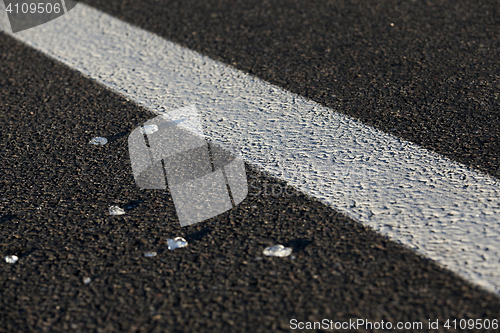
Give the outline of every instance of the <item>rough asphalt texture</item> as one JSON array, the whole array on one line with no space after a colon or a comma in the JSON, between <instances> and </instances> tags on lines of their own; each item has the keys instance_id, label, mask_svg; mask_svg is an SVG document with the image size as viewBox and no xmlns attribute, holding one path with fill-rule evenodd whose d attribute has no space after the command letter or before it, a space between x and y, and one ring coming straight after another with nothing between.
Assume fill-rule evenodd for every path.
<instances>
[{"instance_id":1,"label":"rough asphalt texture","mask_svg":"<svg viewBox=\"0 0 500 333\"><path fill-rule=\"evenodd\" d=\"M127 148L127 133L153 115L76 73L0 33L0 256L16 254L21 258L13 265L0 261L0 332L267 332L290 331L289 319L304 321L367 319L374 321L420 321L471 318L500 319L500 300L351 220L301 194L265 195L283 184L247 168L251 188L248 198L236 209L195 226L180 228L168 193L137 189L131 174ZM394 14L414 3L379 2L379 9L352 1L299 3L207 2L184 1L164 3L146 1L139 4L106 4L108 11L119 17L131 16L147 28L214 57L234 65L345 112L384 129L397 128L396 134L491 173L498 160L498 68L494 66L499 46L490 33L498 30L498 4L483 2L423 2L425 6L412 5L404 34L399 26L406 18ZM436 38L442 32L460 35L461 30L476 29L476 35L461 35L465 41L476 40L479 44L455 50L447 48L448 35ZM264 258L262 249L277 242L294 248L293 258ZM417 52L412 43L429 45L419 68L399 57L406 52ZM186 237L189 247L169 252L165 240L178 236ZM337 37L313 30L322 21L339 29ZM124 216L108 216L108 206L118 205L128 210ZM98 136L108 137L109 143L102 147L90 146L89 139ZM323 38L330 47L329 58L315 41ZM463 14L476 24L457 23L462 17L448 12ZM400 88L407 86L414 90L404 99ZM457 78L455 82L443 81L452 70ZM157 251L157 257L144 258L145 251ZM453 69L453 63L463 64L463 73ZM483 109L472 98L488 101ZM441 39L441 51L430 46ZM235 37L246 32L245 43ZM328 19L338 8L337 20ZM393 59L400 59L399 66L391 66ZM417 21L421 30L411 32ZM275 42L298 44L295 48ZM85 277L92 278L89 284L82 283ZM387 49L385 56L375 51ZM479 142L489 136L494 140Z\"/></svg>"}]
</instances>

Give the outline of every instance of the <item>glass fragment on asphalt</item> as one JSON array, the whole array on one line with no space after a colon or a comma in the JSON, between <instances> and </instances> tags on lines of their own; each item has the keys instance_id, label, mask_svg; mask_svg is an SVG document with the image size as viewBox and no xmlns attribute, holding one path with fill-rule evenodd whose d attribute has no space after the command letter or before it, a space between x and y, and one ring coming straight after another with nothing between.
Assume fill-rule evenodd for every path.
<instances>
[{"instance_id":1,"label":"glass fragment on asphalt","mask_svg":"<svg viewBox=\"0 0 500 333\"><path fill-rule=\"evenodd\" d=\"M121 215L125 214L125 211L121 208L117 206L111 206L110 208L109 206L109 211L110 215Z\"/></svg>"},{"instance_id":2,"label":"glass fragment on asphalt","mask_svg":"<svg viewBox=\"0 0 500 333\"><path fill-rule=\"evenodd\" d=\"M104 145L109 141L106 138L102 137L94 137L96 138L92 138L89 143L95 145Z\"/></svg>"},{"instance_id":3,"label":"glass fragment on asphalt","mask_svg":"<svg viewBox=\"0 0 500 333\"><path fill-rule=\"evenodd\" d=\"M180 237L176 237L175 239L167 239L168 249L171 250L178 248L186 247L188 244L186 240L184 238Z\"/></svg>"},{"instance_id":4,"label":"glass fragment on asphalt","mask_svg":"<svg viewBox=\"0 0 500 333\"><path fill-rule=\"evenodd\" d=\"M273 245L275 246L271 246L264 249L263 254L267 256L281 257L285 257L290 255L292 253L292 249L288 247L284 247L283 245Z\"/></svg>"},{"instance_id":5,"label":"glass fragment on asphalt","mask_svg":"<svg viewBox=\"0 0 500 333\"><path fill-rule=\"evenodd\" d=\"M83 281L85 284L89 284L91 282L91 278L87 277L85 277L84 279L83 277Z\"/></svg>"},{"instance_id":6,"label":"glass fragment on asphalt","mask_svg":"<svg viewBox=\"0 0 500 333\"><path fill-rule=\"evenodd\" d=\"M144 125L143 128L142 132L147 135L152 134L158 131L158 126L156 125Z\"/></svg>"},{"instance_id":7,"label":"glass fragment on asphalt","mask_svg":"<svg viewBox=\"0 0 500 333\"><path fill-rule=\"evenodd\" d=\"M5 257L5 261L10 264L13 264L17 262L19 258L15 255L10 255Z\"/></svg>"},{"instance_id":8,"label":"glass fragment on asphalt","mask_svg":"<svg viewBox=\"0 0 500 333\"><path fill-rule=\"evenodd\" d=\"M145 251L144 256L149 258L150 257L154 257L158 254L157 253L152 251L153 252L146 252Z\"/></svg>"}]
</instances>

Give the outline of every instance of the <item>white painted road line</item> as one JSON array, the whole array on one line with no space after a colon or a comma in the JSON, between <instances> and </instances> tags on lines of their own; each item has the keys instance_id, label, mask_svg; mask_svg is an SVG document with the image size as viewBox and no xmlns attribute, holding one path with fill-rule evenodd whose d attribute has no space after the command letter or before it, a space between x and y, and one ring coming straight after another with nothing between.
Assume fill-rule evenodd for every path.
<instances>
[{"instance_id":1,"label":"white painted road line","mask_svg":"<svg viewBox=\"0 0 500 333\"><path fill-rule=\"evenodd\" d=\"M439 155L352 120L316 103L255 78L102 13L80 3L75 9L58 19L38 27L12 35L17 39L60 61L141 105L157 113L195 103L203 119L204 132L209 137L241 148L246 160L285 180L303 192L318 198L332 207L431 258L465 278L500 295L500 183L493 178L463 166Z\"/></svg>"}]
</instances>

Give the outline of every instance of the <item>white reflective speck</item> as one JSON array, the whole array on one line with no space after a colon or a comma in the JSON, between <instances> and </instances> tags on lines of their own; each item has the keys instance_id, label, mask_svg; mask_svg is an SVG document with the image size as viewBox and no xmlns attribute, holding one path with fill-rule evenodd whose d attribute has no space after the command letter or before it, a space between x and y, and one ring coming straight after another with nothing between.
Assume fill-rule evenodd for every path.
<instances>
[{"instance_id":1,"label":"white reflective speck","mask_svg":"<svg viewBox=\"0 0 500 333\"><path fill-rule=\"evenodd\" d=\"M117 206L111 206L110 208L109 206L109 211L110 215L121 215L125 214L125 211L121 208Z\"/></svg>"},{"instance_id":2,"label":"white reflective speck","mask_svg":"<svg viewBox=\"0 0 500 333\"><path fill-rule=\"evenodd\" d=\"M158 254L157 253L152 251L153 252L146 252L145 251L144 256L149 258L150 257L154 257Z\"/></svg>"},{"instance_id":3,"label":"white reflective speck","mask_svg":"<svg viewBox=\"0 0 500 333\"><path fill-rule=\"evenodd\" d=\"M150 135L148 134L152 134L158 131L158 126L156 125L145 125L142 130L143 134Z\"/></svg>"},{"instance_id":4,"label":"white reflective speck","mask_svg":"<svg viewBox=\"0 0 500 333\"><path fill-rule=\"evenodd\" d=\"M87 277L86 277L84 278L83 279L83 283L88 284L91 282L91 278Z\"/></svg>"},{"instance_id":5,"label":"white reflective speck","mask_svg":"<svg viewBox=\"0 0 500 333\"><path fill-rule=\"evenodd\" d=\"M109 141L106 138L102 137L94 137L96 138L92 138L89 143L95 145L104 145Z\"/></svg>"},{"instance_id":6,"label":"white reflective speck","mask_svg":"<svg viewBox=\"0 0 500 333\"><path fill-rule=\"evenodd\" d=\"M5 261L10 264L13 264L17 262L19 258L17 256L13 255L10 255L5 257Z\"/></svg>"},{"instance_id":7,"label":"white reflective speck","mask_svg":"<svg viewBox=\"0 0 500 333\"><path fill-rule=\"evenodd\" d=\"M176 237L175 239L167 239L168 249L171 250L178 248L186 247L188 244L186 240L184 238L180 237Z\"/></svg>"},{"instance_id":8,"label":"white reflective speck","mask_svg":"<svg viewBox=\"0 0 500 333\"><path fill-rule=\"evenodd\" d=\"M264 249L263 254L267 256L284 257L288 256L292 253L292 249L287 247L285 247L282 245L273 245L275 246L271 246Z\"/></svg>"}]
</instances>

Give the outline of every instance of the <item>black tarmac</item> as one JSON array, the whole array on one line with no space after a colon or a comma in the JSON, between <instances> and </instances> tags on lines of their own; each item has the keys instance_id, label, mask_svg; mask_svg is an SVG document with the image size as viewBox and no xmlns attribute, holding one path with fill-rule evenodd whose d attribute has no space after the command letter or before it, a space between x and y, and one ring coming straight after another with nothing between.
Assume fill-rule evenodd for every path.
<instances>
[{"instance_id":1,"label":"black tarmac","mask_svg":"<svg viewBox=\"0 0 500 333\"><path fill-rule=\"evenodd\" d=\"M362 319L380 322L422 322L426 332L429 320L439 320L441 332L454 332L441 326L448 319L500 319L500 299L318 202L247 166L251 193L236 209L191 227L180 228L169 192L138 189L133 180L127 148L127 135L139 124L155 116L151 113L0 32L0 291L0 332L286 332L291 331L290 321L344 321ZM109 13L371 124L494 175L500 162L498 104L499 4L492 1L379 1L376 5L358 1L172 1L165 3L147 0L140 2L87 2ZM271 258L262 255L264 247L275 244L293 247L293 257ZM182 235L190 244L185 248L168 251L166 240ZM110 140L106 146L90 146L89 140L100 135ZM108 207L114 205L124 207L126 215L109 216ZM8 265L2 257L15 254L20 260ZM157 257L143 257L146 251L157 251Z\"/></svg>"}]
</instances>

